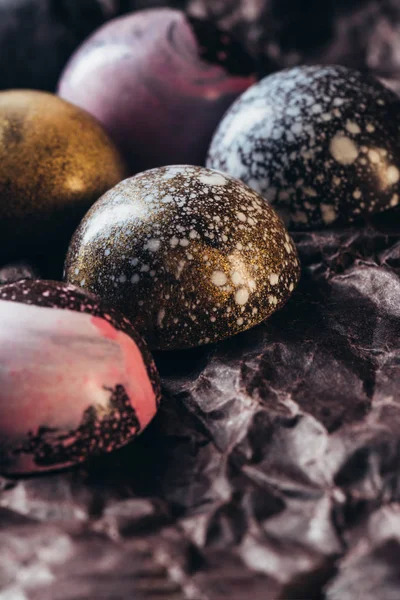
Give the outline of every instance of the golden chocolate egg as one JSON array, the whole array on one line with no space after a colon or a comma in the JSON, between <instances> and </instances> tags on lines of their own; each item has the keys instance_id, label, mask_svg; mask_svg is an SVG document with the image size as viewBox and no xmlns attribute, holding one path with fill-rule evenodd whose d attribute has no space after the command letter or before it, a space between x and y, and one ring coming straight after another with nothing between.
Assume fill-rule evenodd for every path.
<instances>
[{"instance_id":1,"label":"golden chocolate egg","mask_svg":"<svg viewBox=\"0 0 400 600\"><path fill-rule=\"evenodd\" d=\"M66 262L66 279L95 293L119 309L132 320L154 349L174 349L192 347L217 341L250 328L268 317L287 301L298 282L300 269L296 249L281 220L264 199L240 181L205 168L190 166L171 166L151 170L125 180L104 195L88 212L72 239Z\"/></svg>"},{"instance_id":2,"label":"golden chocolate egg","mask_svg":"<svg viewBox=\"0 0 400 600\"><path fill-rule=\"evenodd\" d=\"M54 245L59 246L69 238L80 219L93 202L126 176L125 165L119 153L98 122L86 112L51 94L25 90L0 91L0 258L6 258L32 255L53 251Z\"/></svg>"}]
</instances>

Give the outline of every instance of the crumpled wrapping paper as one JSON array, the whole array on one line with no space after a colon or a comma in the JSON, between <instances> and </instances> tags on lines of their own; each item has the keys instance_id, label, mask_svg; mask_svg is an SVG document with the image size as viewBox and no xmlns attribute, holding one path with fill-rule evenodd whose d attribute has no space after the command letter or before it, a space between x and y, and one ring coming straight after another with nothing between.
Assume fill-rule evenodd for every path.
<instances>
[{"instance_id":1,"label":"crumpled wrapping paper","mask_svg":"<svg viewBox=\"0 0 400 600\"><path fill-rule=\"evenodd\" d=\"M2 597L49 600L151 598L214 600L227 597L238 600L251 596L255 599L396 599L399 593L400 507L400 245L399 212L391 212L364 226L294 235L304 267L301 284L285 308L260 326L215 346L179 353L160 353L156 358L163 380L163 403L158 417L135 443L75 470L51 476L2 481L0 500L0 581Z\"/></svg>"},{"instance_id":2,"label":"crumpled wrapping paper","mask_svg":"<svg viewBox=\"0 0 400 600\"><path fill-rule=\"evenodd\" d=\"M399 79L400 67L399 36L400 32L400 5L398 0L328 0L324 2L317 0L188 0L187 9L198 16L211 18L219 23L221 27L234 31L252 53L259 58L261 73L305 63L319 63L342 64L355 68L366 68L378 73L383 77Z\"/></svg>"}]
</instances>

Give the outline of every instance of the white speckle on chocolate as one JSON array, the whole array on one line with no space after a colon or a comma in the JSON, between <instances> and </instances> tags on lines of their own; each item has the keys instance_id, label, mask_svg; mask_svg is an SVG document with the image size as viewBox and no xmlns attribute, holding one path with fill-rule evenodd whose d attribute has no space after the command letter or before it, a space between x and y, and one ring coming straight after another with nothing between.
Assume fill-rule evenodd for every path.
<instances>
[{"instance_id":1,"label":"white speckle on chocolate","mask_svg":"<svg viewBox=\"0 0 400 600\"><path fill-rule=\"evenodd\" d=\"M378 152L374 149L372 149L368 151L368 157L371 162L371 163L376 164L380 162L380 156Z\"/></svg>"},{"instance_id":2,"label":"white speckle on chocolate","mask_svg":"<svg viewBox=\"0 0 400 600\"><path fill-rule=\"evenodd\" d=\"M199 179L200 183L205 184L203 185L219 186L223 186L227 183L227 179L221 174L218 173L214 173L210 175L208 174L200 174Z\"/></svg>"},{"instance_id":3,"label":"white speckle on chocolate","mask_svg":"<svg viewBox=\"0 0 400 600\"><path fill-rule=\"evenodd\" d=\"M359 153L356 144L349 138L341 134L336 134L338 135L334 136L330 143L330 152L334 159L339 163L343 165L349 165L353 163L357 158Z\"/></svg>"},{"instance_id":4,"label":"white speckle on chocolate","mask_svg":"<svg viewBox=\"0 0 400 600\"><path fill-rule=\"evenodd\" d=\"M235 296L235 302L240 305L242 305L246 304L249 298L249 293L247 289L245 288L241 288L236 291Z\"/></svg>"},{"instance_id":5,"label":"white speckle on chocolate","mask_svg":"<svg viewBox=\"0 0 400 600\"><path fill-rule=\"evenodd\" d=\"M236 271L233 271L231 274L231 279L232 283L236 286L243 284L245 281L243 277L240 272Z\"/></svg>"},{"instance_id":6,"label":"white speckle on chocolate","mask_svg":"<svg viewBox=\"0 0 400 600\"><path fill-rule=\"evenodd\" d=\"M226 284L227 282L227 277L224 272L220 271L214 271L212 274L211 279L215 286L222 286Z\"/></svg>"},{"instance_id":7,"label":"white speckle on chocolate","mask_svg":"<svg viewBox=\"0 0 400 600\"><path fill-rule=\"evenodd\" d=\"M165 180L169 180L174 178L174 177L182 172L182 168L179 166L175 167L172 167L169 171L164 174L163 179Z\"/></svg>"},{"instance_id":8,"label":"white speckle on chocolate","mask_svg":"<svg viewBox=\"0 0 400 600\"><path fill-rule=\"evenodd\" d=\"M352 134L356 135L360 133L361 133L361 129L359 125L353 121L347 121L346 126L347 131Z\"/></svg>"},{"instance_id":9,"label":"white speckle on chocolate","mask_svg":"<svg viewBox=\"0 0 400 600\"><path fill-rule=\"evenodd\" d=\"M388 185L393 185L399 182L400 174L399 170L398 168L394 166L390 166L387 170L387 181Z\"/></svg>"},{"instance_id":10,"label":"white speckle on chocolate","mask_svg":"<svg viewBox=\"0 0 400 600\"><path fill-rule=\"evenodd\" d=\"M217 341L260 322L285 303L299 278L299 264L295 247L278 216L258 194L236 179L205 168L188 166L173 166L151 170L124 181L111 190L92 207L75 234L67 256L66 275L69 281L76 281L75 268L86 278L87 288L120 309L137 323L153 348L162 349L191 347L206 339ZM104 257L104 247L111 250L109 256ZM123 221L118 217L122 214L131 216ZM172 200L164 202L167 190ZM277 300L271 303L267 298L271 295ZM311 186L308 194L313 197Z\"/></svg>"},{"instance_id":11,"label":"white speckle on chocolate","mask_svg":"<svg viewBox=\"0 0 400 600\"><path fill-rule=\"evenodd\" d=\"M247 219L246 215L242 212L237 212L236 215L239 220L246 223Z\"/></svg>"},{"instance_id":12,"label":"white speckle on chocolate","mask_svg":"<svg viewBox=\"0 0 400 600\"><path fill-rule=\"evenodd\" d=\"M273 273L271 274L270 274L269 278L271 285L275 285L278 284L279 280L279 276L277 274Z\"/></svg>"},{"instance_id":13,"label":"white speckle on chocolate","mask_svg":"<svg viewBox=\"0 0 400 600\"><path fill-rule=\"evenodd\" d=\"M155 252L159 249L161 244L161 240L152 238L147 243L145 247L145 249L149 249L150 251Z\"/></svg>"},{"instance_id":14,"label":"white speckle on chocolate","mask_svg":"<svg viewBox=\"0 0 400 600\"><path fill-rule=\"evenodd\" d=\"M332 223L336 220L337 216L333 206L327 204L321 203L320 207L321 209L322 218L324 222L324 223L328 225Z\"/></svg>"},{"instance_id":15,"label":"white speckle on chocolate","mask_svg":"<svg viewBox=\"0 0 400 600\"><path fill-rule=\"evenodd\" d=\"M290 227L299 229L328 226L338 222L344 223L370 212L378 212L392 207L393 192L400 193L400 147L397 141L400 122L397 96L373 78L345 67L335 66L305 66L286 70L270 75L244 93L230 108L216 131L208 154L207 165L242 180L276 206L280 215Z\"/></svg>"}]
</instances>

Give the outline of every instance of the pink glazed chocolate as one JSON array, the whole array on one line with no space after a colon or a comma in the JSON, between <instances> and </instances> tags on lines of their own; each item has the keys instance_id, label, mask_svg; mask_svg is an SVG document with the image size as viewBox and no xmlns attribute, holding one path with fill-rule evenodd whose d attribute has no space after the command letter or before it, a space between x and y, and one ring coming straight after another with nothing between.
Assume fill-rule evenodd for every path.
<instances>
[{"instance_id":1,"label":"pink glazed chocolate","mask_svg":"<svg viewBox=\"0 0 400 600\"><path fill-rule=\"evenodd\" d=\"M27 280L0 287L0 472L4 474L25 474L67 467L102 453L111 451L125 445L143 430L155 415L160 399L159 379L151 356L145 344L128 320L115 311L107 308L94 297L71 285L49 281Z\"/></svg>"},{"instance_id":2,"label":"pink glazed chocolate","mask_svg":"<svg viewBox=\"0 0 400 600\"><path fill-rule=\"evenodd\" d=\"M217 30L208 22L188 17L180 11L168 9L149 9L111 21L87 39L72 57L61 78L58 92L61 97L85 109L100 121L125 155L133 173L154 167L172 164L204 164L207 149L217 125L228 108L239 95L255 82L253 62L228 34Z\"/></svg>"}]
</instances>

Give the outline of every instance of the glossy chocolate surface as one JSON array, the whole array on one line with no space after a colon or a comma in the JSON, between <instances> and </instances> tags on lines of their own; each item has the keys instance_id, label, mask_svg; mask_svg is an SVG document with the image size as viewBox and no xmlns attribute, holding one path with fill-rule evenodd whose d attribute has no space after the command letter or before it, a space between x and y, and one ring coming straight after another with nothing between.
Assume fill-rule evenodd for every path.
<instances>
[{"instance_id":1,"label":"glossy chocolate surface","mask_svg":"<svg viewBox=\"0 0 400 600\"><path fill-rule=\"evenodd\" d=\"M190 166L171 166L148 171L122 182L102 197L87 214L73 237L67 257L65 273L67 280L97 294L118 308L134 322L154 349L163 349L192 347L217 341L249 328L265 319L287 301L299 278L299 263L296 250L280 219L261 197L239 181L208 169Z\"/></svg>"},{"instance_id":2,"label":"glossy chocolate surface","mask_svg":"<svg viewBox=\"0 0 400 600\"><path fill-rule=\"evenodd\" d=\"M290 228L304 229L323 227L338 223L343 223L397 206L400 199L400 148L398 143L400 128L400 102L398 97L372 77L344 67L334 66L322 67L314 66L294 68L269 76L251 88L230 108L216 132L208 154L207 165L211 168L219 169L246 182L274 205Z\"/></svg>"},{"instance_id":3,"label":"glossy chocolate surface","mask_svg":"<svg viewBox=\"0 0 400 600\"><path fill-rule=\"evenodd\" d=\"M141 11L113 21L101 28L80 47L67 66L59 83L60 96L87 110L101 122L128 159L132 173L159 166L178 163L203 164L212 135L224 113L236 98L255 81L253 66L246 54L237 47L229 34L216 30L205 22L188 18L180 11L168 9L154 9Z\"/></svg>"},{"instance_id":4,"label":"glossy chocolate surface","mask_svg":"<svg viewBox=\"0 0 400 600\"><path fill-rule=\"evenodd\" d=\"M10 474L32 473L66 467L120 447L129 442L144 429L155 415L160 397L158 377L153 361L143 341L128 321L114 310L109 310L94 297L71 285L49 281L27 280L0 287L0 472Z\"/></svg>"},{"instance_id":5,"label":"glossy chocolate surface","mask_svg":"<svg viewBox=\"0 0 400 600\"><path fill-rule=\"evenodd\" d=\"M95 200L125 176L125 165L119 153L103 129L89 114L51 94L27 90L0 92L0 257L4 259L32 256L43 251L54 252L57 246L70 237L79 220Z\"/></svg>"}]
</instances>

